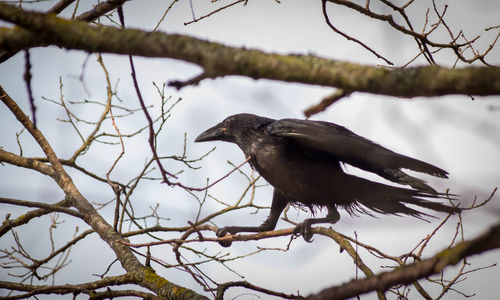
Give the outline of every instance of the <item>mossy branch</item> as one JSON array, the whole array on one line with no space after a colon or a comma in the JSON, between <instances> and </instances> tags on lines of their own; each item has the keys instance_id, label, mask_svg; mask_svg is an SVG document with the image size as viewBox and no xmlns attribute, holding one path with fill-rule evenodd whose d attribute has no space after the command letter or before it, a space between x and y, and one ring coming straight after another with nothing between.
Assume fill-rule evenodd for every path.
<instances>
[{"instance_id":1,"label":"mossy branch","mask_svg":"<svg viewBox=\"0 0 500 300\"><path fill-rule=\"evenodd\" d=\"M408 98L420 96L439 96L451 94L472 95L500 95L500 67L469 67L454 69L436 66L426 66L401 69L388 69L333 60L310 55L283 55L248 49L228 46L184 35L170 34L159 32L149 32L133 29L120 29L107 26L99 26L76 20L70 21L51 15L26 11L12 5L0 3L0 19L20 26L36 35L34 44L19 39L10 31L19 29L3 29L0 33L0 48L32 47L38 45L48 44L71 49L78 49L90 52L117 53L116 54L171 58L197 64L204 69L204 78L213 78L230 75L239 75L257 79L269 79L290 82L295 82L340 88L346 92L361 92Z\"/></svg>"},{"instance_id":2,"label":"mossy branch","mask_svg":"<svg viewBox=\"0 0 500 300\"><path fill-rule=\"evenodd\" d=\"M463 259L467 257L500 247L500 223L497 223L486 232L472 240L459 243L455 246L444 250L432 257L410 265L402 267L390 272L384 272L374 276L363 279L355 280L333 287L327 288L320 292L305 298L310 300L327 299L345 299L376 290L385 290L397 284L409 284L421 278L441 272L446 266L455 265Z\"/></svg>"}]
</instances>

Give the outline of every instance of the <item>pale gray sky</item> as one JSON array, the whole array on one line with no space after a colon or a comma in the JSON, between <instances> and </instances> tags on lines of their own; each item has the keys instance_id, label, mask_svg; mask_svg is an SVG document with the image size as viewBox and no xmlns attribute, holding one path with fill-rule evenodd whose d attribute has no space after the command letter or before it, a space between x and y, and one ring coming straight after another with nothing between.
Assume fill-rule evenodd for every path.
<instances>
[{"instance_id":1,"label":"pale gray sky","mask_svg":"<svg viewBox=\"0 0 500 300\"><path fill-rule=\"evenodd\" d=\"M314 118L338 123L393 150L440 166L450 172L450 180L428 179L434 186L463 195L463 202L469 202L475 194L482 200L500 183L500 138L499 97L476 97L475 101L463 96L407 100L355 93ZM330 88L233 77L211 80L177 91L167 88L167 94L184 100L174 109L172 117L159 140L159 149L164 155L179 154L182 149L183 133L187 132L188 153L195 158L217 144L217 149L203 162L201 171L187 171L180 177L190 186L202 186L207 177L216 180L230 169L225 161L242 162L244 157L235 145L220 143L193 144L193 139L202 131L231 114L245 112L276 118L292 117L303 118L302 111L334 90ZM184 33L233 46L241 46L282 53L314 54L326 57L374 65L383 63L364 49L332 32L324 22L319 1L282 0L280 4L270 1L249 1L247 6L238 5L192 25L184 26L192 17L189 0L176 3L159 29L169 33ZM79 139L70 126L56 121L55 117L64 118L63 110L42 100L41 96L52 99L59 99L59 76L62 80L65 99L79 101L85 99L102 101L106 98L103 72L92 55L88 60L84 74L85 87L77 78L87 57L85 53L49 47L32 49L33 83L39 126L62 159L70 156L79 144ZM346 253L339 253L337 245L322 237L316 237L311 245L297 239L288 252L272 251L259 254L230 265L251 282L269 289L290 293L300 290L303 295L352 279L356 271ZM408 251L439 223L437 219L429 224L415 219L382 216L353 218L341 212L342 219L333 227L340 232L351 235L356 231L360 240L394 255ZM384 24L361 17L348 10L329 5L328 10L333 23L400 65L417 54L415 41L394 32ZM0 188L2 196L51 203L61 200L63 196L54 183L33 172L9 166L0 166ZM455 32L463 28L469 38L484 33L483 47L491 43L491 32L483 33L482 28L498 25L499 1L449 1L448 23ZM149 206L160 202L162 215L172 219L167 225L182 226L196 215L197 203L185 193L152 181L136 192L136 201L144 201L144 214ZM134 58L143 96L158 111L159 98L152 83L191 78L202 70L196 66L167 59ZM90 274L103 272L113 253L94 236L73 250L73 263L55 278L59 282L97 279ZM130 1L124 7L127 26L152 30L170 1ZM28 112L24 79L24 54L20 53L0 66L0 84ZM118 94L126 106L138 107L126 56L104 55L113 83L119 80ZM126 180L132 178L148 156L147 138L143 135L126 145L126 155L112 174L112 178ZM466 238L471 238L499 219L500 205L498 197L486 207L464 214ZM471 274L459 287L466 293L478 293L477 299L494 298L497 292L490 280L500 275L497 267ZM96 146L81 164L103 175L119 152L119 147ZM18 153L15 134L21 127L2 104L0 108L0 147ZM211 195L229 203L234 202L245 187L245 178L236 174L211 189ZM92 201L103 202L110 200L109 187L89 180L76 171L70 170L83 194ZM35 246L47 238L48 220L37 220L19 233L41 257L47 250ZM228 214L217 219L217 225L258 224L266 217L267 211L254 215L247 210ZM230 249L217 248L235 255L252 252L257 245L264 247L285 247L287 238L249 243L234 243ZM174 282L202 292L188 275L178 271L164 270L158 267L158 271ZM447 244L455 225L452 221L426 253L430 256ZM219 265L204 270L219 281L241 279ZM123 133L145 125L142 113L133 118L117 121ZM74 106L79 116L95 120L101 111L99 106ZM471 259L474 266L479 267L500 261L499 251ZM25 132L21 137L26 156L40 156L41 152ZM421 28L425 10L421 5L431 5L429 1L416 1L414 13L415 28ZM191 2L197 17L214 10L214 4L200 0ZM256 202L269 206L272 193L270 186L257 189ZM86 229L79 223L65 217L66 222L58 230L62 244L65 236L71 236L75 223ZM175 261L169 248L157 248L155 255L167 261ZM453 55L445 51L436 55L438 62L445 65L453 64ZM489 55L490 63L500 65L500 45ZM202 214L208 214L222 207L209 199ZM367 264L377 270L380 263L363 254ZM309 215L291 210L289 216L300 219ZM87 256L103 259L89 268ZM243 290L231 289L227 295L238 296ZM23 210L7 207L14 217ZM0 243L2 248L10 245L4 236ZM258 299L247 294L237 299ZM457 294L451 293L445 299L457 299ZM174 170L182 166L165 164ZM108 210L107 218L112 221L112 211ZM279 227L289 226L280 220ZM361 299L374 299L373 294ZM438 1L439 8L446 2Z\"/></svg>"}]
</instances>

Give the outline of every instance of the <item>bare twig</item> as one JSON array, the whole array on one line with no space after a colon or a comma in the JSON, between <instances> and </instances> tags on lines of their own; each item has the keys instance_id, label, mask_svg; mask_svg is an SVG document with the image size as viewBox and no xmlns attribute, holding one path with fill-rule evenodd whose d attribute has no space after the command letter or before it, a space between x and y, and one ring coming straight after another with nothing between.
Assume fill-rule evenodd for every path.
<instances>
[{"instance_id":1,"label":"bare twig","mask_svg":"<svg viewBox=\"0 0 500 300\"><path fill-rule=\"evenodd\" d=\"M339 100L350 95L350 92L347 92L343 90L338 90L333 93L329 95L324 98L317 104L309 107L304 111L304 115L308 118L315 114L316 114L325 110L330 106Z\"/></svg>"},{"instance_id":2,"label":"bare twig","mask_svg":"<svg viewBox=\"0 0 500 300\"><path fill-rule=\"evenodd\" d=\"M61 12L67 7L72 4L75 0L61 0L58 2L45 13L49 13L58 14Z\"/></svg>"},{"instance_id":3,"label":"bare twig","mask_svg":"<svg viewBox=\"0 0 500 300\"><path fill-rule=\"evenodd\" d=\"M204 79L209 78L211 77L207 75L208 74L204 72L188 80L184 81L180 81L176 80L172 81L169 82L168 85L177 89L178 90L186 86L193 85L198 85L198 83Z\"/></svg>"},{"instance_id":4,"label":"bare twig","mask_svg":"<svg viewBox=\"0 0 500 300\"><path fill-rule=\"evenodd\" d=\"M336 28L331 22L328 15L326 8L326 2L329 0L322 0L322 11L326 22L330 28L338 34L342 35L342 36L351 41L355 42L373 54L378 58L379 58L383 60L388 64L393 66L393 63L379 54L368 46L359 40L350 36Z\"/></svg>"},{"instance_id":5,"label":"bare twig","mask_svg":"<svg viewBox=\"0 0 500 300\"><path fill-rule=\"evenodd\" d=\"M184 25L188 25L199 21L212 15L223 10L228 8L241 2L245 2L245 3L249 0L238 0L229 4L219 8L205 15L198 18L195 18L194 13L193 11L193 19L192 21L184 22Z\"/></svg>"},{"instance_id":6,"label":"bare twig","mask_svg":"<svg viewBox=\"0 0 500 300\"><path fill-rule=\"evenodd\" d=\"M31 83L32 76L31 72L31 68L30 55L29 50L25 50L25 68L24 77L25 83L27 88L28 98L30 105L32 116L32 121L35 127L36 127L36 107L34 101L32 88Z\"/></svg>"},{"instance_id":7,"label":"bare twig","mask_svg":"<svg viewBox=\"0 0 500 300\"><path fill-rule=\"evenodd\" d=\"M157 24L152 31L153 32L157 30L170 10L177 1L178 3L178 0L173 0L172 2L165 11L161 18L160 19Z\"/></svg>"}]
</instances>

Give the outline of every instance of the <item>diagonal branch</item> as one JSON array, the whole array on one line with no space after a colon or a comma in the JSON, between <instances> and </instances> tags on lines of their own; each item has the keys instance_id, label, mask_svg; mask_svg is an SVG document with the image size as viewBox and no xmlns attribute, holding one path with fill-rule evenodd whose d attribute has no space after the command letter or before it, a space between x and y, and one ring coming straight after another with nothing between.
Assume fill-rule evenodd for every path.
<instances>
[{"instance_id":1,"label":"diagonal branch","mask_svg":"<svg viewBox=\"0 0 500 300\"><path fill-rule=\"evenodd\" d=\"M99 2L99 4L95 5L92 9L88 11L83 13L79 16L76 18L79 20L90 22L117 8L122 6L126 1L127 0L110 0L103 2Z\"/></svg>"},{"instance_id":2,"label":"diagonal branch","mask_svg":"<svg viewBox=\"0 0 500 300\"><path fill-rule=\"evenodd\" d=\"M135 279L134 283L138 284L162 296L174 294L180 299L207 299L205 297L187 289L170 282L159 276L152 270L143 266L138 259L133 253L130 248L122 243L123 238L96 210L80 192L64 169L54 151L40 130L36 128L27 115L21 109L14 100L7 95L4 90L0 86L0 99L17 119L29 132L36 141L45 154L51 166L53 173L52 177L64 192L71 205L76 208L86 222L114 252L117 258L129 276Z\"/></svg>"},{"instance_id":3,"label":"diagonal branch","mask_svg":"<svg viewBox=\"0 0 500 300\"><path fill-rule=\"evenodd\" d=\"M354 280L341 285L328 288L316 294L311 295L305 299L315 300L322 299L345 299L376 290L385 290L396 284L409 284L416 280L441 272L446 266L455 265L464 258L490 250L500 248L500 223L497 223L486 232L472 240L459 243L455 246L444 250L432 257L396 270L388 272L384 272L372 277L358 280Z\"/></svg>"},{"instance_id":4,"label":"diagonal branch","mask_svg":"<svg viewBox=\"0 0 500 300\"><path fill-rule=\"evenodd\" d=\"M244 5L246 5L246 2L249 0L238 0L236 1L221 7L205 15L198 18L193 18L193 20L186 22L184 22L184 25L188 25L194 23L195 23L212 15L228 8L241 2L245 2Z\"/></svg>"},{"instance_id":5,"label":"diagonal branch","mask_svg":"<svg viewBox=\"0 0 500 300\"><path fill-rule=\"evenodd\" d=\"M320 101L320 103L313 105L309 107L303 112L307 119L313 115L321 112L326 110L327 108L335 103L341 99L350 95L350 92L345 91L341 90L338 90L333 93L327 96Z\"/></svg>"},{"instance_id":6,"label":"diagonal branch","mask_svg":"<svg viewBox=\"0 0 500 300\"><path fill-rule=\"evenodd\" d=\"M0 88L0 99L18 120L30 133L44 152L52 167L54 174L53 178L71 201L71 203L78 211L84 215L84 219L100 236L113 249L120 260L124 269L129 271L141 269L142 265L128 248L117 242L123 238L115 231L112 228L95 209L83 196L74 184L71 178L66 172L51 146L39 129L34 127L34 125L17 104L6 94L4 90Z\"/></svg>"},{"instance_id":7,"label":"diagonal branch","mask_svg":"<svg viewBox=\"0 0 500 300\"><path fill-rule=\"evenodd\" d=\"M63 11L63 10L74 2L76 1L74 0L61 0L48 10L47 9L47 13L58 14Z\"/></svg>"}]
</instances>

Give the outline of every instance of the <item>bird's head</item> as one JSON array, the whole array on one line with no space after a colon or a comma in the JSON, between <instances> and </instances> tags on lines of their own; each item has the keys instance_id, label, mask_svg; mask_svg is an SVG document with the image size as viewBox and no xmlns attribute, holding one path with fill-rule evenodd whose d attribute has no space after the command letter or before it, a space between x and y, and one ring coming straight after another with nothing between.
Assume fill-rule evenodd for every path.
<instances>
[{"instance_id":1,"label":"bird's head","mask_svg":"<svg viewBox=\"0 0 500 300\"><path fill-rule=\"evenodd\" d=\"M214 141L216 140L237 143L248 134L257 130L263 125L273 121L274 120L250 114L237 114L228 117L218 124L208 129L199 135L194 142Z\"/></svg>"}]
</instances>

